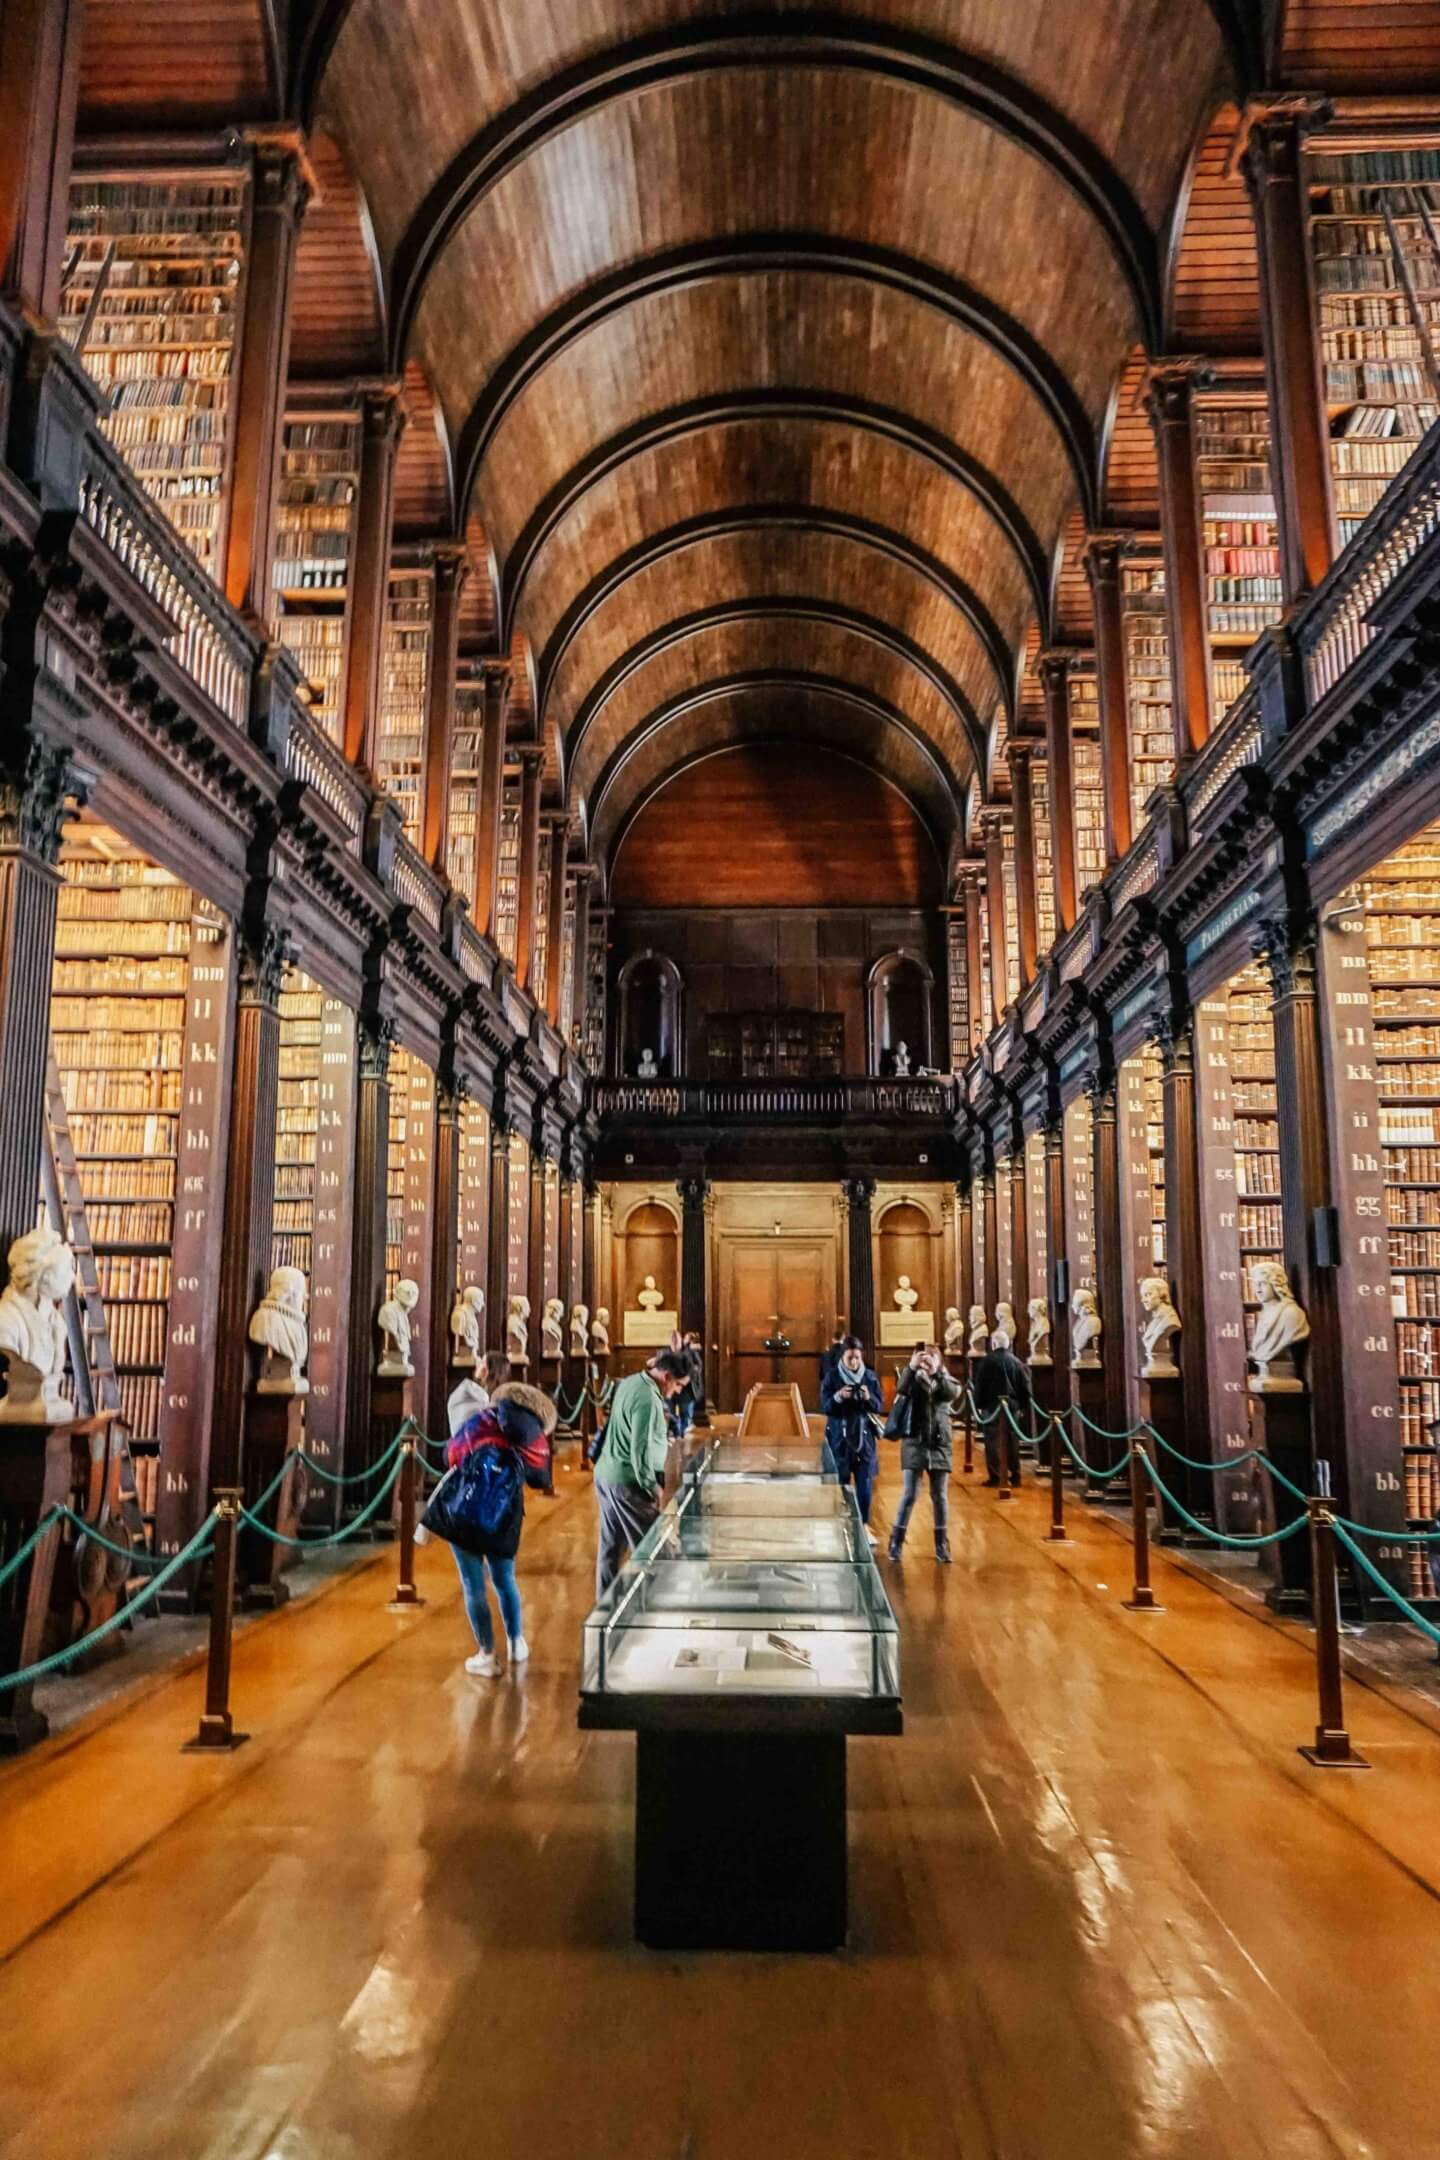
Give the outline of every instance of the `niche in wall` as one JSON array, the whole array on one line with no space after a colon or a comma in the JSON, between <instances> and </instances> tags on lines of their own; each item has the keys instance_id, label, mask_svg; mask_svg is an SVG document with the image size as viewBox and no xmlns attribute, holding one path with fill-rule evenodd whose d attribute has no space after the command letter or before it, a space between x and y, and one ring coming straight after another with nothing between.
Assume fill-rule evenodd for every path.
<instances>
[{"instance_id":1,"label":"niche in wall","mask_svg":"<svg viewBox=\"0 0 1440 2160\"><path fill-rule=\"evenodd\" d=\"M933 1064L933 974L929 966L913 953L898 951L886 955L873 966L869 980L870 1071L877 1075L895 1074L900 1044L905 1044L910 1072Z\"/></svg>"},{"instance_id":2,"label":"niche in wall","mask_svg":"<svg viewBox=\"0 0 1440 2160\"><path fill-rule=\"evenodd\" d=\"M918 1316L930 1315L938 1334L945 1301L939 1298L940 1272L936 1230L927 1211L913 1201L901 1200L888 1205L879 1216L877 1228L877 1316L900 1311L894 1295L904 1274L917 1295L914 1311ZM918 1334L904 1345L907 1352Z\"/></svg>"},{"instance_id":3,"label":"niche in wall","mask_svg":"<svg viewBox=\"0 0 1440 2160\"><path fill-rule=\"evenodd\" d=\"M665 955L649 948L626 961L619 978L620 1020L620 1071L625 1076L639 1075L648 1050L659 1076L672 1079L683 1073L683 980L674 962Z\"/></svg>"}]
</instances>

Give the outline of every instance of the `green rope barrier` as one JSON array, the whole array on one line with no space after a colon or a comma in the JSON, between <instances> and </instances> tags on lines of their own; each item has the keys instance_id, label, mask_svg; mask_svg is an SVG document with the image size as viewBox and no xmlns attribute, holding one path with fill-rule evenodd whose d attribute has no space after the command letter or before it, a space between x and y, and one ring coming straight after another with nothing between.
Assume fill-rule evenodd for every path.
<instances>
[{"instance_id":1,"label":"green rope barrier","mask_svg":"<svg viewBox=\"0 0 1440 2160\"><path fill-rule=\"evenodd\" d=\"M1403 1595L1394 1588L1353 1540L1339 1519L1333 1518L1335 1536L1343 1544L1365 1573L1424 1635L1440 1647L1440 1630L1417 1611Z\"/></svg>"},{"instance_id":2,"label":"green rope barrier","mask_svg":"<svg viewBox=\"0 0 1440 2160\"><path fill-rule=\"evenodd\" d=\"M163 1564L163 1557L152 1553L142 1547L124 1547L107 1538L95 1527L68 1507L63 1506L57 1511L61 1518L69 1521L82 1536L102 1549L137 1566L159 1566Z\"/></svg>"},{"instance_id":3,"label":"green rope barrier","mask_svg":"<svg viewBox=\"0 0 1440 2160\"><path fill-rule=\"evenodd\" d=\"M1097 1437L1113 1441L1130 1441L1143 1432L1153 1432L1154 1428L1143 1419L1124 1431L1110 1431L1089 1418L1077 1404L1070 1405L1071 1413L1079 1418L1082 1424Z\"/></svg>"},{"instance_id":4,"label":"green rope barrier","mask_svg":"<svg viewBox=\"0 0 1440 2160\"><path fill-rule=\"evenodd\" d=\"M213 1537L215 1517L213 1511L186 1546L167 1563L136 1597L118 1608L117 1612L87 1636L31 1666L12 1674L0 1675L0 1694L34 1681L66 1665L129 1622L136 1612L152 1599L174 1575L196 1558L203 1547Z\"/></svg>"},{"instance_id":5,"label":"green rope barrier","mask_svg":"<svg viewBox=\"0 0 1440 2160\"><path fill-rule=\"evenodd\" d=\"M1332 1518L1336 1523L1357 1536L1390 1543L1440 1544L1440 1530L1424 1532L1418 1531L1394 1532L1363 1525L1346 1518L1337 1515Z\"/></svg>"},{"instance_id":6,"label":"green rope barrier","mask_svg":"<svg viewBox=\"0 0 1440 2160\"><path fill-rule=\"evenodd\" d=\"M402 1426L394 1441L381 1457L361 1471L350 1474L337 1473L328 1469L303 1448L293 1451L301 1462L331 1486L344 1487L367 1482L386 1466L403 1443L407 1426Z\"/></svg>"},{"instance_id":7,"label":"green rope barrier","mask_svg":"<svg viewBox=\"0 0 1440 2160\"><path fill-rule=\"evenodd\" d=\"M1087 1477L1096 1482L1104 1483L1118 1476L1129 1467L1132 1452L1129 1448L1119 1461L1107 1469L1101 1470L1091 1465L1075 1446L1071 1439L1062 1419L1056 1415L1053 1419L1054 1431L1078 1467Z\"/></svg>"},{"instance_id":8,"label":"green rope barrier","mask_svg":"<svg viewBox=\"0 0 1440 2160\"><path fill-rule=\"evenodd\" d=\"M271 1529L252 1511L242 1506L239 1512L242 1521L274 1543L308 1551L336 1545L354 1535L367 1524L383 1501L387 1499L400 1475L401 1465L397 1460L385 1484L366 1507L345 1527L324 1537L295 1538Z\"/></svg>"},{"instance_id":9,"label":"green rope barrier","mask_svg":"<svg viewBox=\"0 0 1440 2160\"><path fill-rule=\"evenodd\" d=\"M1149 1457L1141 1451L1142 1467L1157 1491L1175 1512L1188 1526L1211 1542L1228 1548L1247 1550L1275 1544L1294 1535L1308 1524L1308 1514L1300 1515L1274 1532L1256 1536L1235 1536L1213 1530L1189 1513L1164 1484Z\"/></svg>"},{"instance_id":10,"label":"green rope barrier","mask_svg":"<svg viewBox=\"0 0 1440 2160\"><path fill-rule=\"evenodd\" d=\"M68 1514L68 1508L58 1502L47 1515L43 1517L32 1534L6 1564L0 1568L0 1586L22 1567L52 1528Z\"/></svg>"}]
</instances>

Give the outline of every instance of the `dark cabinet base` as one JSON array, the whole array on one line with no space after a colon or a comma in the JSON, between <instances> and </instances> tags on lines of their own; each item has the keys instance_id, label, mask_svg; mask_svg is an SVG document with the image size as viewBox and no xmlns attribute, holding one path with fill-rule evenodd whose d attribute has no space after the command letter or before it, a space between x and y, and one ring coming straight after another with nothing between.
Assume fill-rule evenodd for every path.
<instances>
[{"instance_id":1,"label":"dark cabinet base","mask_svg":"<svg viewBox=\"0 0 1440 2160\"><path fill-rule=\"evenodd\" d=\"M828 1951L843 1946L847 1929L846 1745L843 1735L716 1734L641 1730L637 1735L635 1842L635 1929L638 1940L653 1948Z\"/></svg>"}]
</instances>

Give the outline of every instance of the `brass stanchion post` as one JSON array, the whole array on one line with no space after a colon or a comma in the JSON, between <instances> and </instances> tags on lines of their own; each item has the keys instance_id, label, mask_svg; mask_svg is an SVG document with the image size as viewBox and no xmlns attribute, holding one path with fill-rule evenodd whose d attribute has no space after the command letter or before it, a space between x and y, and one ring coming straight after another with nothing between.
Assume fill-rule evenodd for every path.
<instances>
[{"instance_id":1,"label":"brass stanchion post","mask_svg":"<svg viewBox=\"0 0 1440 2160\"><path fill-rule=\"evenodd\" d=\"M974 1410L973 1401L967 1388L964 1400L964 1431L963 1474L972 1474L974 1467Z\"/></svg>"},{"instance_id":2,"label":"brass stanchion post","mask_svg":"<svg viewBox=\"0 0 1440 2160\"><path fill-rule=\"evenodd\" d=\"M1069 1542L1065 1524L1064 1506L1063 1463L1065 1453L1058 1414L1051 1413L1050 1460L1051 1520L1047 1541Z\"/></svg>"},{"instance_id":3,"label":"brass stanchion post","mask_svg":"<svg viewBox=\"0 0 1440 2160\"><path fill-rule=\"evenodd\" d=\"M1312 1557L1317 1662L1318 1720L1314 1745L1298 1750L1315 1767L1365 1769L1372 1766L1353 1749L1344 1720L1339 1603L1334 1528L1328 1497L1312 1497L1307 1501Z\"/></svg>"},{"instance_id":4,"label":"brass stanchion post","mask_svg":"<svg viewBox=\"0 0 1440 2160\"><path fill-rule=\"evenodd\" d=\"M184 1747L183 1752L233 1751L245 1743L250 1735L235 1731L229 1705L233 1620L237 1572L237 1535L243 1487L215 1488L216 1515L205 1699L205 1705L196 1734Z\"/></svg>"},{"instance_id":5,"label":"brass stanchion post","mask_svg":"<svg viewBox=\"0 0 1440 2160\"><path fill-rule=\"evenodd\" d=\"M408 1433L401 1443L399 1477L399 1529L398 1580L395 1595L386 1608L393 1611L416 1607L426 1602L419 1595L414 1582L414 1551L415 1547L417 1458L414 1439Z\"/></svg>"},{"instance_id":6,"label":"brass stanchion post","mask_svg":"<svg viewBox=\"0 0 1440 2160\"><path fill-rule=\"evenodd\" d=\"M1130 1486L1133 1522L1133 1555L1134 1573L1132 1597L1122 1602L1127 1610L1159 1613L1165 1609L1157 1604L1150 1582L1149 1527L1148 1509L1149 1493L1146 1450L1140 1441L1131 1442L1130 1465Z\"/></svg>"}]
</instances>

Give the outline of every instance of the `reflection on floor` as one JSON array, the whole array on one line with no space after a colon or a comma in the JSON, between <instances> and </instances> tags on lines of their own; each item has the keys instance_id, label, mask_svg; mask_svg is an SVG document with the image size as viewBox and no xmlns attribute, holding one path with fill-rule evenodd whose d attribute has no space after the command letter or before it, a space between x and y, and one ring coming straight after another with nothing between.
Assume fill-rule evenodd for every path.
<instances>
[{"instance_id":1,"label":"reflection on floor","mask_svg":"<svg viewBox=\"0 0 1440 2160\"><path fill-rule=\"evenodd\" d=\"M1293 1752L1313 1721L1308 1654L1191 1577L1161 1568L1167 1612L1148 1619L1116 1610L1126 1548L1104 1525L1081 1521L1074 1547L1046 1547L1040 1495L956 1497L953 1569L936 1569L918 1521L899 1585L908 1732L899 1742L852 1743L853 1947L840 1959L652 1957L629 1941L628 1856L633 1741L575 1731L576 1648L591 1585L592 1505L577 1473L554 1504L533 1504L521 1565L534 1658L523 1680L467 1681L459 1601L444 1551L422 1554L423 1613L385 1613L391 1553L237 1646L236 1699L252 1745L220 1763L176 1753L199 1705L192 1675L0 1777L7 1869L0 1909L0 2153L8 2160L322 2160L423 2155L732 2160L733 2156L1161 2160L1421 2160L1440 2151L1430 2086L1440 1985L1440 1740L1367 1691L1351 1690L1351 1726L1376 1768L1368 1777L1311 1773Z\"/></svg>"}]
</instances>

